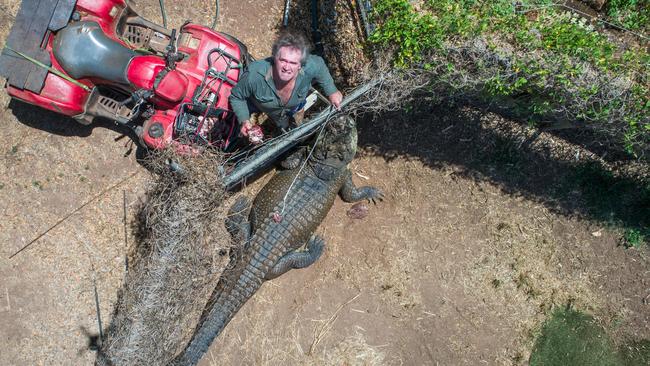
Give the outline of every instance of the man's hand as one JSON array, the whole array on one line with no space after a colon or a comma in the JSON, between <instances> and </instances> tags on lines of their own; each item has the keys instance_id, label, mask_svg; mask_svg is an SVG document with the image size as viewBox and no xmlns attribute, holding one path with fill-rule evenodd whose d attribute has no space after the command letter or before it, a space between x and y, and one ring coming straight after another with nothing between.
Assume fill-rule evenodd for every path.
<instances>
[{"instance_id":1,"label":"man's hand","mask_svg":"<svg viewBox=\"0 0 650 366\"><path fill-rule=\"evenodd\" d=\"M342 93L339 91L337 91L332 94L328 96L328 98L330 102L336 109L340 111L341 108L340 107L343 97Z\"/></svg>"},{"instance_id":2,"label":"man's hand","mask_svg":"<svg viewBox=\"0 0 650 366\"><path fill-rule=\"evenodd\" d=\"M264 137L263 131L260 126L254 125L248 120L247 120L242 123L242 126L240 130L240 134L245 137L248 137L249 142L253 144L258 144L262 142Z\"/></svg>"},{"instance_id":3,"label":"man's hand","mask_svg":"<svg viewBox=\"0 0 650 366\"><path fill-rule=\"evenodd\" d=\"M251 120L247 120L242 123L242 126L240 130L240 134L243 136L247 137L249 134L250 129L254 126L253 125L250 121Z\"/></svg>"}]
</instances>

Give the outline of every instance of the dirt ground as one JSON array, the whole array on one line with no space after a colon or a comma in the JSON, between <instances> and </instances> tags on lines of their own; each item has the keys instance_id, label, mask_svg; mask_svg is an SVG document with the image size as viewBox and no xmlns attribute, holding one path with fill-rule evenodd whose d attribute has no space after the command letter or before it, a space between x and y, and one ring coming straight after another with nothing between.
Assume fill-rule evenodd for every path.
<instances>
[{"instance_id":1,"label":"dirt ground","mask_svg":"<svg viewBox=\"0 0 650 366\"><path fill-rule=\"evenodd\" d=\"M492 114L483 114L471 109L436 107L407 122L391 123L390 115L381 120L360 122L360 153L351 166L356 184L378 185L386 194L386 201L371 208L368 218L358 221L345 216L349 205L338 200L318 231L327 241L327 250L317 263L269 282L247 303L213 345L201 365L274 365L297 364L334 365L497 365L526 364L534 336L551 308L569 304L594 315L618 341L650 338L650 267L647 250L626 249L619 245L620 233L579 210L580 192L569 192L568 198L555 197L542 188L555 184L553 177L572 168L554 154L558 150L578 161L596 154L551 134L532 137L533 131ZM0 93L0 157L0 340L2 365L91 365L95 354L87 349L89 335L98 333L93 286L96 281L103 324L107 325L123 278L126 247L133 244L132 231L124 244L124 201L131 223L134 208L151 178L129 150L126 138L115 141L122 133L109 125L84 127L72 120L9 100L5 93ZM282 0L245 1L221 1L219 29L239 37L256 57L267 55L282 14ZM213 1L167 1L170 22L178 26L186 19L211 24ZM0 37L3 43L20 2L0 0ZM156 0L139 0L138 7L153 20L160 20ZM514 141L520 161L503 159L502 141ZM10 256L61 220L58 225L21 253Z\"/></svg>"}]
</instances>

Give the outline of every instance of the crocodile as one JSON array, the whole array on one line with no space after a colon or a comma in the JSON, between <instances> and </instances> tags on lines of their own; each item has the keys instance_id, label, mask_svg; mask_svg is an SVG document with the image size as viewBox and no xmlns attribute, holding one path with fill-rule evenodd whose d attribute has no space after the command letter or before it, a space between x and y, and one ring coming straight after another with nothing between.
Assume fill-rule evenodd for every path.
<instances>
[{"instance_id":1,"label":"crocodile","mask_svg":"<svg viewBox=\"0 0 650 366\"><path fill-rule=\"evenodd\" d=\"M354 185L348 166L356 154L357 142L356 124L351 117L339 117L327 122L317 137L310 154L298 162L288 162L291 169L279 170L260 191L252 204L245 198L238 200L231 208L232 213L226 224L233 237L244 242L242 251L232 268L223 275L212 294L188 345L171 364L178 365L193 365L197 363L213 341L243 305L261 286L264 281L278 277L291 269L304 268L314 263L322 253L326 242L314 233L332 206L338 193L345 202L355 202L365 200L376 202L384 199L380 189L368 186L358 188Z\"/></svg>"}]
</instances>

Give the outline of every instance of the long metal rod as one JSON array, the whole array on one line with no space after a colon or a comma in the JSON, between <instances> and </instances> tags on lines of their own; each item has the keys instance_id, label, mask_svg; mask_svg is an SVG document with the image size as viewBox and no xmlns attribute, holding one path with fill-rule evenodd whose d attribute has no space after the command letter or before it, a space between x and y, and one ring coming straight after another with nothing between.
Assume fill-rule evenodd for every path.
<instances>
[{"instance_id":1,"label":"long metal rod","mask_svg":"<svg viewBox=\"0 0 650 366\"><path fill-rule=\"evenodd\" d=\"M316 55L323 56L323 51L322 35L319 28L319 12L318 14L319 7L318 0L311 0L311 23L312 39L315 47L314 51Z\"/></svg>"},{"instance_id":2,"label":"long metal rod","mask_svg":"<svg viewBox=\"0 0 650 366\"><path fill-rule=\"evenodd\" d=\"M290 131L280 140L276 143L262 147L251 157L240 162L228 175L224 177L224 185L227 190L231 189L235 187L246 179L250 177L261 167L273 161L282 154L313 133L330 117L339 112L334 107L330 106L308 121L305 122L298 127ZM378 80L373 80L361 86L354 90L345 97L341 103L341 108L365 94L369 90L379 82Z\"/></svg>"},{"instance_id":3,"label":"long metal rod","mask_svg":"<svg viewBox=\"0 0 650 366\"><path fill-rule=\"evenodd\" d=\"M100 342L104 339L103 334L103 328L101 318L100 305L98 292L97 288L95 275L93 275L93 280L94 294L96 309L98 325L98 329L100 338Z\"/></svg>"},{"instance_id":4,"label":"long metal rod","mask_svg":"<svg viewBox=\"0 0 650 366\"><path fill-rule=\"evenodd\" d=\"M216 8L214 17L213 22L211 28L214 30L216 30L217 20L218 22L220 3L219 5L219 0L215 0L215 6Z\"/></svg>"},{"instance_id":5,"label":"long metal rod","mask_svg":"<svg viewBox=\"0 0 650 366\"><path fill-rule=\"evenodd\" d=\"M27 244L10 256L8 259L11 259L29 247L47 234L54 229L64 222L73 215L81 210L96 200L117 187L121 185L139 173L139 170L134 172L117 183L104 190L87 201L60 219L46 230L41 233Z\"/></svg>"},{"instance_id":6,"label":"long metal rod","mask_svg":"<svg viewBox=\"0 0 650 366\"><path fill-rule=\"evenodd\" d=\"M167 16L164 3L164 0L159 0L160 7L162 16L163 23L163 27L166 28L167 28Z\"/></svg>"},{"instance_id":7,"label":"long metal rod","mask_svg":"<svg viewBox=\"0 0 650 366\"><path fill-rule=\"evenodd\" d=\"M283 20L282 24L285 29L288 25L289 15L289 11L291 2L290 0L286 0L285 2L285 6L283 16Z\"/></svg>"},{"instance_id":8,"label":"long metal rod","mask_svg":"<svg viewBox=\"0 0 650 366\"><path fill-rule=\"evenodd\" d=\"M367 38L369 38L372 31L371 31L368 19L366 5L365 1L357 1L358 9L359 7L360 16L364 29L366 37Z\"/></svg>"},{"instance_id":9,"label":"long metal rod","mask_svg":"<svg viewBox=\"0 0 650 366\"><path fill-rule=\"evenodd\" d=\"M123 219L124 239L125 261L125 273L128 273L129 264L128 261L128 243L127 220L127 201L126 192L127 191L123 190Z\"/></svg>"}]
</instances>

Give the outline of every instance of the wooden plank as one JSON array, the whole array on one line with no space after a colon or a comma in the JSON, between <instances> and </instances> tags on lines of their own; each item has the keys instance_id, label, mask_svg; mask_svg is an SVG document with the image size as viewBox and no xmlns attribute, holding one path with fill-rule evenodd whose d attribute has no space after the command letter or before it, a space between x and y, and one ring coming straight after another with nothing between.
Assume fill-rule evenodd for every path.
<instances>
[{"instance_id":1,"label":"wooden plank","mask_svg":"<svg viewBox=\"0 0 650 366\"><path fill-rule=\"evenodd\" d=\"M35 31L39 26L37 20L40 20L37 15L43 9L47 7L49 0L32 0L38 3L32 13L25 14L25 19L19 19L27 25L25 28L21 27L21 33L16 35L16 39L8 43L12 48L32 57L42 60L42 56L38 55L37 51L40 47L40 40L36 40ZM21 58L20 64L15 67L12 75L10 75L9 82L11 84L24 89L29 75L34 68L38 67L29 61ZM40 28L45 28L43 24ZM45 24L50 24L49 21Z\"/></svg>"},{"instance_id":2,"label":"wooden plank","mask_svg":"<svg viewBox=\"0 0 650 366\"><path fill-rule=\"evenodd\" d=\"M59 30L67 25L70 19L76 3L76 0L59 0L55 10L52 16L48 29L55 32Z\"/></svg>"},{"instance_id":3,"label":"wooden plank","mask_svg":"<svg viewBox=\"0 0 650 366\"><path fill-rule=\"evenodd\" d=\"M25 35L31 26L31 15L35 13L40 4L40 0L24 0L21 4L10 33L5 44L12 48L19 47ZM7 50L4 50L0 56L0 73L3 77L7 78L10 84L20 88L24 87L25 81L16 76L20 69L25 67L25 60L21 57ZM22 74L26 77L26 72Z\"/></svg>"},{"instance_id":4,"label":"wooden plank","mask_svg":"<svg viewBox=\"0 0 650 366\"><path fill-rule=\"evenodd\" d=\"M59 0L24 0L21 7L7 42L8 46L37 60L49 66L51 65L50 55L41 46L58 4ZM0 71L8 79L8 83L19 88L33 91L39 93L42 87L48 71L11 52L4 51L0 65Z\"/></svg>"},{"instance_id":5,"label":"wooden plank","mask_svg":"<svg viewBox=\"0 0 650 366\"><path fill-rule=\"evenodd\" d=\"M24 89L32 91L36 93L40 93L44 85L44 83L48 73L48 70L42 67L34 65L30 69L30 71L26 79ZM33 58L46 65L51 66L51 58L49 52L42 50Z\"/></svg>"},{"instance_id":6,"label":"wooden plank","mask_svg":"<svg viewBox=\"0 0 650 366\"><path fill-rule=\"evenodd\" d=\"M37 11L32 21L26 45L30 48L24 53L28 55L48 66L51 66L50 54L45 49L41 48L43 42L53 15L59 0L41 0ZM44 82L47 75L47 71L41 67L33 64L25 78L25 89L38 93L41 91Z\"/></svg>"}]
</instances>

